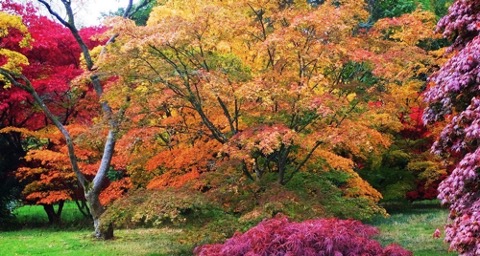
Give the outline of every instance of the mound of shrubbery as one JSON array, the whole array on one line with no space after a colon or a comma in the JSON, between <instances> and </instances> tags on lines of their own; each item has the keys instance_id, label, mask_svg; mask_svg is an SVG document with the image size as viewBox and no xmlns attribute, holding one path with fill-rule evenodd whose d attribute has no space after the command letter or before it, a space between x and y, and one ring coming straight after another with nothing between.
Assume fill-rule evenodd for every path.
<instances>
[{"instance_id":1,"label":"mound of shrubbery","mask_svg":"<svg viewBox=\"0 0 480 256\"><path fill-rule=\"evenodd\" d=\"M274 176L270 180L267 175L262 182L249 181L239 172L226 172L214 172L201 174L201 178L192 181L183 187L179 188L166 188L158 190L142 189L131 191L126 197L119 199L109 206L102 217L102 223L106 225L112 224L117 228L156 227L187 225L190 239L196 244L213 243L224 240L231 236L237 231L245 231L265 219L271 218L279 213L283 214L296 221L301 221L316 218L338 217L344 219L351 218L359 220L368 219L377 214L382 214L383 209L363 198L354 198L345 196L341 188L349 177L339 172L309 173L299 173L293 177L291 181L285 185L279 185Z\"/></svg>"},{"instance_id":2,"label":"mound of shrubbery","mask_svg":"<svg viewBox=\"0 0 480 256\"><path fill-rule=\"evenodd\" d=\"M371 238L379 232L375 227L367 226L356 220L322 219L309 220L301 222L290 222L286 216L278 215L274 218L263 221L243 234L237 233L223 244L209 244L200 246L194 249L194 254L198 256L232 256L255 255L288 255L293 256L328 255L369 255L408 256L413 254L397 245L393 244L383 248L379 243Z\"/></svg>"},{"instance_id":3,"label":"mound of shrubbery","mask_svg":"<svg viewBox=\"0 0 480 256\"><path fill-rule=\"evenodd\" d=\"M206 200L201 194L185 190L178 190L168 189L160 191L155 191L140 189L130 193L127 197L121 198L108 207L107 211L102 215L103 223L106 225L112 224L118 228L151 227L158 227L168 225L177 225L186 223L193 220L198 221L208 215L217 208L211 203Z\"/></svg>"},{"instance_id":4,"label":"mound of shrubbery","mask_svg":"<svg viewBox=\"0 0 480 256\"><path fill-rule=\"evenodd\" d=\"M240 216L244 219L253 220L252 217L257 216L256 223L263 219L273 217L278 213L282 213L298 221L322 217L338 217L344 219L351 218L359 220L367 220L376 215L385 214L385 210L370 200L362 197L347 197L343 188L350 176L344 172L336 171L328 171L316 173L299 172L285 185L278 184L275 175L265 174L261 182L247 180L240 172L227 169L221 172L203 173L196 187L201 187L202 193L210 202L215 202L226 212Z\"/></svg>"}]
</instances>

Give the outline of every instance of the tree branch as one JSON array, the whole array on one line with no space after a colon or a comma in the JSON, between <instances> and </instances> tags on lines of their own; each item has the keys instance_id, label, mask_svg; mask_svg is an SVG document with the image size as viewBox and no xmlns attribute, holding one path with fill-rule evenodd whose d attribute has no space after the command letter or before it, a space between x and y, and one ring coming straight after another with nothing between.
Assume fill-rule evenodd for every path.
<instances>
[{"instance_id":1,"label":"tree branch","mask_svg":"<svg viewBox=\"0 0 480 256\"><path fill-rule=\"evenodd\" d=\"M297 173L305 164L311 157L316 149L322 144L325 142L321 141L317 141L305 158L302 161L292 172L290 176L286 179L284 180L284 184L288 183L293 177L295 173Z\"/></svg>"},{"instance_id":2,"label":"tree branch","mask_svg":"<svg viewBox=\"0 0 480 256\"><path fill-rule=\"evenodd\" d=\"M225 104L219 96L217 96L217 100L219 103L229 123L229 124L232 134L236 134L237 132L234 125L234 121L231 116L226 105Z\"/></svg>"},{"instance_id":3,"label":"tree branch","mask_svg":"<svg viewBox=\"0 0 480 256\"><path fill-rule=\"evenodd\" d=\"M14 74L0 67L0 74L9 80L11 84L26 91L31 94L35 101L40 107L50 121L57 127L64 137L66 141L68 152L70 163L71 161L72 168L77 177L79 183L85 190L88 186L88 182L84 175L81 173L76 156L74 148L73 141L69 133L64 126L58 119L50 110L46 105L43 100L38 94L35 90L30 81L23 75ZM17 79L22 80L25 84L17 81Z\"/></svg>"},{"instance_id":4,"label":"tree branch","mask_svg":"<svg viewBox=\"0 0 480 256\"><path fill-rule=\"evenodd\" d=\"M41 3L46 7L48 12L56 18L61 24L70 29L71 28L71 24L63 19L59 14L54 11L53 10L50 4L43 0L37 0ZM62 2L64 2L63 0Z\"/></svg>"}]
</instances>

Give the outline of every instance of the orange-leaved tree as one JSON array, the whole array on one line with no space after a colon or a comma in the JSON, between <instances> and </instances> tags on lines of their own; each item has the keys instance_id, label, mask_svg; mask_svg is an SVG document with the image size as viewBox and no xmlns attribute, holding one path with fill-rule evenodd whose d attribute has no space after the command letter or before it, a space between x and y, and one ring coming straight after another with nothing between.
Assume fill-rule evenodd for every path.
<instances>
[{"instance_id":1,"label":"orange-leaved tree","mask_svg":"<svg viewBox=\"0 0 480 256\"><path fill-rule=\"evenodd\" d=\"M393 145L381 156L374 156L370 158L365 169L360 172L378 188L382 190L387 200L392 200L404 199L407 192L411 191L407 196L411 199L422 197L435 198L435 191L439 181L445 177L446 170L441 161L430 154L429 149L436 131L426 129L422 123L421 116L425 105L422 100L422 94L426 87L426 78L433 73L444 60L442 56L444 43L438 35L434 33L436 18L433 13L417 10L411 13L405 14L399 17L382 19L375 23L368 33L363 33L362 37L370 42L369 44L356 44L357 48L352 56L358 60L369 60L374 67L373 71L375 75L381 77L389 93L383 96L382 101L371 106L384 108L383 114L377 116L381 130L393 136ZM397 120L395 126L385 126L392 120Z\"/></svg>"},{"instance_id":2,"label":"orange-leaved tree","mask_svg":"<svg viewBox=\"0 0 480 256\"><path fill-rule=\"evenodd\" d=\"M241 163L239 168L250 180L261 180L266 176L274 174L279 184L287 184L296 173L303 171L313 172L335 169L351 174L346 189L348 196L369 198L374 203L382 196L366 182L362 180L354 170L356 162L381 152L390 142L389 138L380 132L386 129L399 129L401 122L396 117L397 109L384 106L382 102L394 93L399 80L409 88L406 81L415 75L406 71L397 77L393 74L400 69L415 69L413 63L401 62L402 57L413 61L413 56L426 54L413 45L387 40L359 30L359 24L369 17L361 1L328 1L315 7L304 1L184 1L167 1L153 10L146 26L138 27L131 21L119 18L110 20L112 31L119 34L116 42L109 45L107 52L98 64L99 69L121 78L122 82L112 86L105 96L113 105L119 94L131 96L132 102L141 98L144 108L125 114L143 126L144 131L157 129L148 147L159 155L150 157L146 169L181 169L183 173L197 170L199 165L207 170L223 157L237 160ZM396 45L396 55L377 49L384 45ZM398 61L382 70L381 59L387 57ZM164 176L152 185L166 186L168 178ZM148 146L144 141L136 143L139 148ZM372 103L380 103L379 107L372 107ZM369 47L373 41L377 48ZM197 177L192 175L181 179Z\"/></svg>"}]
</instances>

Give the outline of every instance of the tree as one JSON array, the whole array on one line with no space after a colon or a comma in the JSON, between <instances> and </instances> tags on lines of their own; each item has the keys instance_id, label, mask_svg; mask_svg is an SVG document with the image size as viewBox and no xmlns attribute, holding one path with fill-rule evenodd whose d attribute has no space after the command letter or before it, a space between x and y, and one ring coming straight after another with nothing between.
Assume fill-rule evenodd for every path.
<instances>
[{"instance_id":1,"label":"tree","mask_svg":"<svg viewBox=\"0 0 480 256\"><path fill-rule=\"evenodd\" d=\"M378 102L370 102L371 107L377 107L383 109L380 115L375 116L374 120L378 121L377 128L392 137L392 145L381 155L372 155L365 161L360 161L357 166L361 176L370 182L375 188L380 190L386 200L396 200L405 198L405 193L415 188L417 181L422 188L426 185L433 184L445 174L444 170L438 161L428 153L428 137L432 133L424 128L420 116L424 107L421 95L426 86L426 77L433 72L439 61L442 50L436 42L440 36L433 34L437 18L432 13L419 10L393 18L384 18L377 21L361 38L369 42L368 47L361 46L351 50L353 59L371 62L374 68L373 72L384 85L387 92Z\"/></svg>"},{"instance_id":2,"label":"tree","mask_svg":"<svg viewBox=\"0 0 480 256\"><path fill-rule=\"evenodd\" d=\"M0 215L2 219L11 215L6 205L15 198L10 197L14 194L15 189L10 186L11 180L14 176L10 173L19 165L19 158L24 154L18 134L12 136L8 136L4 134L0 134L0 140L2 151L2 157L0 161L1 167L0 173L2 180L2 191L0 199ZM0 35L0 65L7 65L7 56L14 62L20 63L26 61L20 55L5 49L3 49L4 45L13 44L19 47L25 46L29 44L30 40L28 37L24 37L21 35L26 33L26 29L22 24L20 18L1 12L0 13L0 24L2 28ZM7 114L9 105L4 94L0 94L1 101L0 108L2 126L5 121ZM2 38L9 32L10 29L14 34L11 40ZM0 82L0 86L4 87L6 83ZM6 156L10 156L7 160Z\"/></svg>"},{"instance_id":3,"label":"tree","mask_svg":"<svg viewBox=\"0 0 480 256\"><path fill-rule=\"evenodd\" d=\"M164 173L150 183L149 188L161 188L199 175L185 175L190 172L208 172L225 163L237 163L240 171L253 182L259 183L274 176L279 184L285 185L299 172L321 172L339 169L350 177L343 188L347 196L367 198L373 204L381 198L380 194L358 176L354 169L370 156L379 154L391 143L386 131L401 129L400 115L407 107L398 108L397 103L409 102L409 98L418 98L418 92L424 83L421 78L433 62L425 50L417 46L419 41L432 37L434 16L423 12L417 12L399 19L384 21L367 32L358 25L369 17L362 2L354 1L327 1L314 8L304 1L279 2L263 1L252 3L248 1L227 2L221 1L168 1L154 8L145 27L138 27L130 20L117 19L111 20L112 31L120 35L99 64L99 69L120 78L105 95L115 107L120 107L119 96L130 97L132 102L142 102L141 107L130 108L125 117L137 128L128 132L137 138L127 144L138 167L139 159L148 159L144 168ZM408 29L412 25L423 29Z\"/></svg>"},{"instance_id":4,"label":"tree","mask_svg":"<svg viewBox=\"0 0 480 256\"><path fill-rule=\"evenodd\" d=\"M132 7L137 10L131 15L130 19L134 20L137 25L142 26L146 25L146 23L153 8L153 7L157 5L157 0L151 0L153 1L136 3ZM114 16L121 16L124 12L124 8L119 8L117 11L108 13L108 14L103 13L101 14L105 17Z\"/></svg>"},{"instance_id":5,"label":"tree","mask_svg":"<svg viewBox=\"0 0 480 256\"><path fill-rule=\"evenodd\" d=\"M253 180L262 180L265 174L274 173L280 185L287 183L295 173L304 169L311 158L331 157L326 151L333 149L345 152L345 159L351 153L360 156L372 151L360 149L371 142L371 149L388 144L388 140L365 123L351 121L362 116L369 97L367 91L374 95L377 91L368 64L349 61L342 53L343 49L342 39L350 36L358 21L367 15L361 3L348 2L338 7L329 2L313 10L306 2L284 3L261 2L254 4L244 1L233 3L193 1L167 1L164 5L154 8L146 27L137 27L133 22L119 19L112 21L113 32L120 34L101 64L99 68L123 78L121 84L107 93L112 100L122 94L128 95L134 100L145 95L159 94L156 105L161 106L155 110L161 118L157 123L167 138L163 138L164 151L159 153L163 157L153 157L149 165L160 168L172 161L165 158L165 151L177 146L188 145L195 147L203 142L214 140L217 147L221 146L225 156L241 160L244 174ZM351 196L365 195L377 201L380 195L364 183L363 192ZM351 185L362 183L351 167L354 163L344 165L352 176ZM354 130L366 135L353 143ZM329 20L329 14L339 16L335 22ZM322 146L324 155L313 153ZM168 145L172 138L180 143ZM179 153L169 155L179 159ZM351 132L346 131L348 126L352 127ZM154 166L153 159L160 161Z\"/></svg>"},{"instance_id":6,"label":"tree","mask_svg":"<svg viewBox=\"0 0 480 256\"><path fill-rule=\"evenodd\" d=\"M429 11L436 14L437 17L441 17L446 14L448 8L453 1L451 0L431 0L427 1L423 0L378 0L374 1L370 0L368 2L372 20L375 21L382 18L389 17L397 17L403 14L413 12L415 9L420 8L425 11Z\"/></svg>"},{"instance_id":7,"label":"tree","mask_svg":"<svg viewBox=\"0 0 480 256\"><path fill-rule=\"evenodd\" d=\"M478 125L480 118L480 96L478 88L480 82L479 78L480 48L480 2L476 0L458 0L451 6L447 15L441 19L437 28L442 31L444 36L454 41L450 49L451 58L430 79L429 89L425 97L430 106L425 111L423 119L430 124L446 119L447 124L443 129L438 139L433 146L432 151L454 162L456 166L448 178L439 185L439 198L445 204L449 204L451 223L446 226L446 239L450 244L450 248L457 251L462 255L478 255L480 251L480 178L478 170L480 166L479 157L480 153Z\"/></svg>"},{"instance_id":8,"label":"tree","mask_svg":"<svg viewBox=\"0 0 480 256\"><path fill-rule=\"evenodd\" d=\"M90 116L98 114L91 108L85 106L92 102L92 92L85 88L71 85L71 81L82 72L80 60L81 49L69 31L61 25L43 16L37 14L37 10L29 4L25 6L7 1L1 3L1 10L18 14L26 24L33 41L28 49L21 49L14 44L15 38L11 34L3 39L4 46L22 52L28 59L29 65L23 69L23 74L30 79L32 85L41 96L45 103L59 119L63 125L74 123L90 123ZM20 88L13 87L6 90L0 90L0 96L3 102L1 126L6 127L0 131L4 136L17 144L16 148L22 154L33 155L35 150L39 149L52 151L60 142L52 142L52 137L47 132L52 133L53 129L48 129L49 123L28 93ZM84 200L81 192L76 184L75 175L68 174L71 170L69 162L65 161L54 170L43 168L44 173L37 172L42 168L40 163L45 160L50 161L51 159L41 159L49 154L35 154L36 164L32 161L23 162L21 171L16 174L25 186L23 193L28 203L43 204L51 224L60 220L61 206L66 199ZM101 40L91 39L101 33L103 29L95 28L85 28L78 32L86 39L86 43L90 49L102 43ZM42 177L46 180L55 177L63 186L49 186L44 181L41 187L37 182ZM58 179L58 169L67 173ZM56 215L53 208L58 202L59 210ZM30 136L41 134L41 139L36 139ZM25 129L18 130L10 129L9 127L21 127ZM45 130L36 134L31 132L43 129ZM65 183L61 182L64 177ZM37 193L35 197L32 193Z\"/></svg>"},{"instance_id":9,"label":"tree","mask_svg":"<svg viewBox=\"0 0 480 256\"><path fill-rule=\"evenodd\" d=\"M72 169L76 176L79 184L83 188L86 200L87 200L94 223L96 237L108 239L113 237L113 229L101 230L100 220L99 218L105 209L100 200L100 194L103 188L105 178L110 166L111 161L119 128L119 123L123 117L124 108L120 109L117 113L114 113L108 102L102 99L103 89L102 83L99 77L95 72L94 61L86 43L80 34L75 24L75 19L70 1L61 1L64 7L68 19L65 19L55 11L54 11L48 1L39 0L40 3L64 26L68 29L75 39L82 52L91 85L96 95L100 101L101 110L104 115L107 122L108 131L104 144L103 154L97 171L92 181L89 181L81 171L78 162L73 140L69 132L66 128L45 103L42 97L38 94L29 78L22 74L23 67L28 65L28 60L22 53L12 50L7 47L1 49L2 57L0 72L3 82L10 86L21 88L29 93L49 120L53 123L62 134L68 149L68 154ZM10 28L20 31L21 42L20 46L26 46L30 37L26 26L22 24L20 18L4 13L3 14L5 22L5 28L0 35L3 38L11 33ZM130 1L123 17L131 15L131 11L132 1ZM112 40L117 36L115 35L110 39Z\"/></svg>"}]
</instances>

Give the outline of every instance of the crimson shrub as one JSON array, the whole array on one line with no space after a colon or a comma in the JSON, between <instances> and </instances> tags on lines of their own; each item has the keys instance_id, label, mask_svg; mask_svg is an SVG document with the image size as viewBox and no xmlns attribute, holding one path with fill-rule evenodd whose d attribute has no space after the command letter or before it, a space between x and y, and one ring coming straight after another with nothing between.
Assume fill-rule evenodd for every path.
<instances>
[{"instance_id":1,"label":"crimson shrub","mask_svg":"<svg viewBox=\"0 0 480 256\"><path fill-rule=\"evenodd\" d=\"M263 221L243 234L237 233L223 244L209 244L200 246L194 249L194 254L198 256L255 256L265 255L305 256L330 255L334 256L349 255L373 255L404 256L413 254L397 245L390 245L384 248L376 241L371 238L379 232L375 227L362 224L360 221L352 220L341 220L333 218L329 219L317 219L300 222L290 222L286 216L278 215L274 218Z\"/></svg>"}]
</instances>

